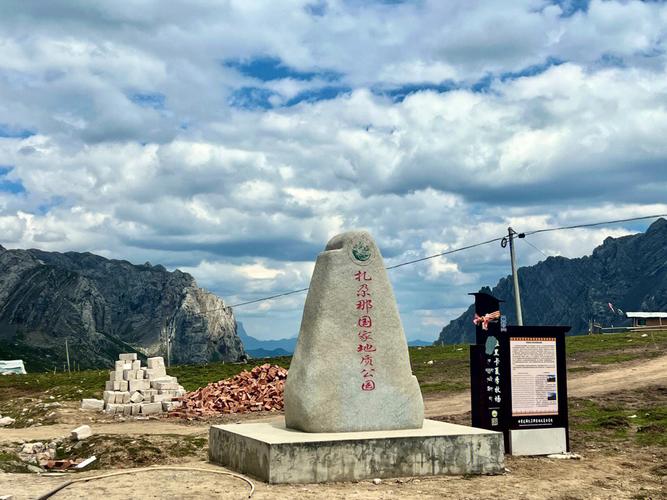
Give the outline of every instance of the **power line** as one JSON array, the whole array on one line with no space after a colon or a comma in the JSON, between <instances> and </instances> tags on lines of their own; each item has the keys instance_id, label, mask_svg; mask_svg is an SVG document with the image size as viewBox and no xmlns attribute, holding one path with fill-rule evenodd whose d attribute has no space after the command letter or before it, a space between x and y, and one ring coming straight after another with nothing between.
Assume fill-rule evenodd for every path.
<instances>
[{"instance_id":1,"label":"power line","mask_svg":"<svg viewBox=\"0 0 667 500\"><path fill-rule=\"evenodd\" d=\"M667 214L657 214L655 215L645 216L589 223L528 231L521 234L520 238L540 233L604 225L663 217L667 217ZM465 246L443 252L412 260L393 265L385 268L386 270L390 270L436 258L474 248L502 240L506 237L503 236ZM229 309L261 302L308 291L309 287L285 292L252 300L246 301L223 307L202 311L195 313L196 315L200 315L220 310ZM523 238L525 242L534 248L547 257L549 257L544 252Z\"/></svg>"},{"instance_id":2,"label":"power line","mask_svg":"<svg viewBox=\"0 0 667 500\"><path fill-rule=\"evenodd\" d=\"M232 308L264 301L286 296L303 292L309 289L308 287L302 289L290 291L270 296L248 301L243 302L231 305L226 307ZM215 309L198 313L199 314L204 314L202 313L218 310L223 308Z\"/></svg>"},{"instance_id":3,"label":"power line","mask_svg":"<svg viewBox=\"0 0 667 500\"><path fill-rule=\"evenodd\" d=\"M540 233L563 230L580 228L611 224L656 218L663 217L667 217L667 214L658 214L654 215L621 219L591 223L580 224L576 225L542 229L524 232L526 236Z\"/></svg>"},{"instance_id":4,"label":"power line","mask_svg":"<svg viewBox=\"0 0 667 500\"><path fill-rule=\"evenodd\" d=\"M529 245L538 251L543 255L548 258L549 256L539 248L528 241L527 239L523 238L522 241Z\"/></svg>"},{"instance_id":5,"label":"power line","mask_svg":"<svg viewBox=\"0 0 667 500\"><path fill-rule=\"evenodd\" d=\"M458 248L440 253L417 259L405 262L391 266L384 268L389 270L412 264L443 256L477 247L501 240L504 238L502 237L496 238L474 244Z\"/></svg>"},{"instance_id":6,"label":"power line","mask_svg":"<svg viewBox=\"0 0 667 500\"><path fill-rule=\"evenodd\" d=\"M503 237L500 237L446 251L421 258L408 261L384 268L387 270L395 269L404 266L432 259L481 246L501 240ZM302 289L290 291L248 301L238 303L220 308L217 308L196 313L199 315L227 308L232 308L251 304L271 300L277 298L304 292L310 288L302 288Z\"/></svg>"}]
</instances>

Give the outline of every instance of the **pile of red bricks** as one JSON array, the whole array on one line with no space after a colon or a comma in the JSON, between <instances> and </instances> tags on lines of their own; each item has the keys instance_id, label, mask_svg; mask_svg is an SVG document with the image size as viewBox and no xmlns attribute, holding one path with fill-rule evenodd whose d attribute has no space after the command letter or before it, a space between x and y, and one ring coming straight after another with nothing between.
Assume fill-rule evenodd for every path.
<instances>
[{"instance_id":1,"label":"pile of red bricks","mask_svg":"<svg viewBox=\"0 0 667 500\"><path fill-rule=\"evenodd\" d=\"M215 416L221 414L282 410L284 405L283 396L287 370L276 365L265 364L254 368L250 371L244 371L232 378L213 383L186 394L182 399L182 406L170 412L170 415L186 417L200 417Z\"/></svg>"}]
</instances>

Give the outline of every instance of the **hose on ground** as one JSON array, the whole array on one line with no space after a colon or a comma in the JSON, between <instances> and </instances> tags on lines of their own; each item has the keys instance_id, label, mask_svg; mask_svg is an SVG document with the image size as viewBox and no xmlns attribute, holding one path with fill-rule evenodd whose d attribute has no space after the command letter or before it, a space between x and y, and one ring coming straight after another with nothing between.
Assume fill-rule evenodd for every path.
<instances>
[{"instance_id":1,"label":"hose on ground","mask_svg":"<svg viewBox=\"0 0 667 500\"><path fill-rule=\"evenodd\" d=\"M187 467L155 466L157 467L151 467L121 471L95 476L78 478L70 480L62 484L43 495L39 496L37 500L45 500L74 483L85 482L117 476L131 474L161 470L184 471L193 471L218 474L230 476L243 480L251 487L248 499L253 496L255 489L253 482L249 479L241 475L232 472L201 468Z\"/></svg>"}]
</instances>

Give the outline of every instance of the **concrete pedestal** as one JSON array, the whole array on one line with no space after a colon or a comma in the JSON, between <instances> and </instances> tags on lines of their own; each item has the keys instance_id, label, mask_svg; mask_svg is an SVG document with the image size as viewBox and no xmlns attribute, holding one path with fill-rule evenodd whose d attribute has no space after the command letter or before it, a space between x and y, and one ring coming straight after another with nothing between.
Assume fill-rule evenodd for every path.
<instances>
[{"instance_id":1,"label":"concrete pedestal","mask_svg":"<svg viewBox=\"0 0 667 500\"><path fill-rule=\"evenodd\" d=\"M421 429L335 433L308 433L286 428L283 418L268 422L211 426L209 440L209 460L239 472L249 474L269 483L310 483L407 476L420 476L446 474L490 474L503 472L504 466L504 446L502 433L425 419Z\"/></svg>"}]
</instances>

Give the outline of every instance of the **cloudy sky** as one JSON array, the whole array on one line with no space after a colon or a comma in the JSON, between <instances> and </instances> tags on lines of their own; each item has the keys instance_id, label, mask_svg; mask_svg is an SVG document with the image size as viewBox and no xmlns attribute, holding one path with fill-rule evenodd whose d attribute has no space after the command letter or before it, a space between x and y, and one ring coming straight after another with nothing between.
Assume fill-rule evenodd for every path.
<instances>
[{"instance_id":1,"label":"cloudy sky","mask_svg":"<svg viewBox=\"0 0 667 500\"><path fill-rule=\"evenodd\" d=\"M513 0L509 2L420 0L331 0L47 1L0 1L0 244L10 248L88 251L137 263L148 261L191 272L200 284L232 303L308 286L314 259L332 235L354 228L368 228L376 238L389 265L503 235L509 225L520 231L570 224L667 212L667 4L658 2ZM509 272L508 252L496 244L390 271L408 337L434 340L442 326L471 303L466 293L491 284ZM289 337L298 332L304 294L236 309L248 332L259 338ZM547 255L582 256L606 238L645 229L644 222L534 236L530 242ZM520 265L534 264L545 256L521 241L517 248Z\"/></svg>"}]
</instances>

